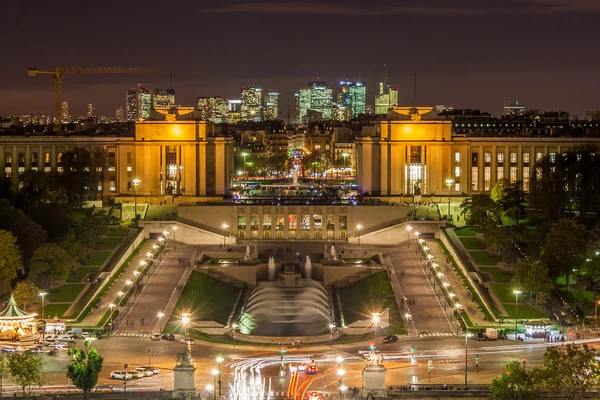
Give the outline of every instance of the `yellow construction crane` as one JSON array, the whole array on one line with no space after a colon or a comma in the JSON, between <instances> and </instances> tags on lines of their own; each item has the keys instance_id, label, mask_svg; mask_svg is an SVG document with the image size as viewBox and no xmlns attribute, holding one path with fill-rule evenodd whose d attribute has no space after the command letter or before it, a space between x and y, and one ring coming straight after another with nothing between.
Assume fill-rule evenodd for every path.
<instances>
[{"instance_id":1,"label":"yellow construction crane","mask_svg":"<svg viewBox=\"0 0 600 400\"><path fill-rule=\"evenodd\" d=\"M55 118L60 122L62 106L62 85L63 75L92 74L108 74L127 73L150 72L156 72L157 70L153 68L140 68L118 67L96 67L94 68L58 68L47 70L42 70L35 68L29 68L27 72L29 76L35 76L39 74L51 75L54 80L55 90Z\"/></svg>"}]
</instances>

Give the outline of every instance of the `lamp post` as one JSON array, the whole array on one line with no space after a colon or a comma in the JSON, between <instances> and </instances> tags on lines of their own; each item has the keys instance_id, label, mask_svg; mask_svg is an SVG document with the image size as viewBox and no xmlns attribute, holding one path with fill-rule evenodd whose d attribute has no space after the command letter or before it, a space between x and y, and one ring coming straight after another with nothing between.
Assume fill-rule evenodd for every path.
<instances>
[{"instance_id":1,"label":"lamp post","mask_svg":"<svg viewBox=\"0 0 600 400\"><path fill-rule=\"evenodd\" d=\"M452 179L450 178L446 180L446 184L448 188L449 192L448 197L448 220L450 220L453 218L451 217L450 202L451 191L452 185L456 182Z\"/></svg>"},{"instance_id":2,"label":"lamp post","mask_svg":"<svg viewBox=\"0 0 600 400\"><path fill-rule=\"evenodd\" d=\"M173 237L173 249L176 249L176 230L180 228L179 227L175 225L172 228L174 236Z\"/></svg>"},{"instance_id":3,"label":"lamp post","mask_svg":"<svg viewBox=\"0 0 600 400\"><path fill-rule=\"evenodd\" d=\"M358 224L356 228L357 228L358 239L357 240L358 248L360 248L360 235L361 229L364 227L360 224Z\"/></svg>"},{"instance_id":4,"label":"lamp post","mask_svg":"<svg viewBox=\"0 0 600 400\"><path fill-rule=\"evenodd\" d=\"M217 390L216 392L217 383L216 378L217 380L217 376L219 373L219 371L215 369L212 370L213 380L213 399L216 400Z\"/></svg>"},{"instance_id":5,"label":"lamp post","mask_svg":"<svg viewBox=\"0 0 600 400\"><path fill-rule=\"evenodd\" d=\"M408 225L406 228L407 234L407 248L410 248L410 233L413 229L412 225Z\"/></svg>"},{"instance_id":6,"label":"lamp post","mask_svg":"<svg viewBox=\"0 0 600 400\"><path fill-rule=\"evenodd\" d=\"M48 293L43 291L39 293L39 295L42 299L42 340L44 340L45 336L45 296L49 294Z\"/></svg>"},{"instance_id":7,"label":"lamp post","mask_svg":"<svg viewBox=\"0 0 600 400\"><path fill-rule=\"evenodd\" d=\"M234 323L233 325L232 323L233 335L233 346L235 349L236 339L236 330L238 326L238 325Z\"/></svg>"},{"instance_id":8,"label":"lamp post","mask_svg":"<svg viewBox=\"0 0 600 400\"><path fill-rule=\"evenodd\" d=\"M142 181L138 179L134 179L133 181L134 193L134 217L137 221L137 187L141 182Z\"/></svg>"},{"instance_id":9,"label":"lamp post","mask_svg":"<svg viewBox=\"0 0 600 400\"><path fill-rule=\"evenodd\" d=\"M455 304L457 315L457 337L459 334L460 320L459 316L460 308L463 306L459 303L457 303Z\"/></svg>"},{"instance_id":10,"label":"lamp post","mask_svg":"<svg viewBox=\"0 0 600 400\"><path fill-rule=\"evenodd\" d=\"M221 396L221 388L222 384L221 377L221 364L224 360L223 357L217 357L216 359L218 366L218 393L220 398Z\"/></svg>"},{"instance_id":11,"label":"lamp post","mask_svg":"<svg viewBox=\"0 0 600 400\"><path fill-rule=\"evenodd\" d=\"M515 340L517 340L518 328L518 295L522 293L521 291L517 290L514 291L516 301L515 304Z\"/></svg>"},{"instance_id":12,"label":"lamp post","mask_svg":"<svg viewBox=\"0 0 600 400\"><path fill-rule=\"evenodd\" d=\"M451 325L452 323L454 311L451 306L450 310L451 312L450 318L451 316L450 323ZM449 293L450 301L452 302L454 297L457 295L454 293Z\"/></svg>"},{"instance_id":13,"label":"lamp post","mask_svg":"<svg viewBox=\"0 0 600 400\"><path fill-rule=\"evenodd\" d=\"M187 340L188 334L188 325L190 321L190 313L183 313L182 316L182 321L184 328L184 335Z\"/></svg>"},{"instance_id":14,"label":"lamp post","mask_svg":"<svg viewBox=\"0 0 600 400\"><path fill-rule=\"evenodd\" d=\"M110 328L111 333L112 331L112 327L113 315L113 311L116 305L112 303L109 305L110 311L110 322L109 324Z\"/></svg>"},{"instance_id":15,"label":"lamp post","mask_svg":"<svg viewBox=\"0 0 600 400\"><path fill-rule=\"evenodd\" d=\"M465 375L464 380L465 378L464 385L466 389L468 386L468 337L469 335L467 326L465 326L466 331L465 334Z\"/></svg>"},{"instance_id":16,"label":"lamp post","mask_svg":"<svg viewBox=\"0 0 600 400\"><path fill-rule=\"evenodd\" d=\"M206 384L206 389L208 393L208 398L210 398L210 392L213 391L214 391L215 387L216 386L212 385L208 384L207 386Z\"/></svg>"},{"instance_id":17,"label":"lamp post","mask_svg":"<svg viewBox=\"0 0 600 400\"><path fill-rule=\"evenodd\" d=\"M162 256L163 250L162 246L165 239L163 238L165 237L160 237L158 238L159 244L159 263L162 262Z\"/></svg>"},{"instance_id":18,"label":"lamp post","mask_svg":"<svg viewBox=\"0 0 600 400\"><path fill-rule=\"evenodd\" d=\"M339 398L342 399L343 393L342 389L343 377L344 376L346 372L343 369L339 368L337 372L339 378L338 380L338 384Z\"/></svg>"},{"instance_id":19,"label":"lamp post","mask_svg":"<svg viewBox=\"0 0 600 400\"><path fill-rule=\"evenodd\" d=\"M228 227L229 229L229 225L225 223L222 224L223 236L223 247L227 246L226 245L226 242L225 231Z\"/></svg>"},{"instance_id":20,"label":"lamp post","mask_svg":"<svg viewBox=\"0 0 600 400\"><path fill-rule=\"evenodd\" d=\"M335 325L336 327L335 323L332 323L329 325L330 329L330 347L334 346L333 345L333 336Z\"/></svg>"},{"instance_id":21,"label":"lamp post","mask_svg":"<svg viewBox=\"0 0 600 400\"><path fill-rule=\"evenodd\" d=\"M377 340L378 326L381 320L381 314L379 313L372 313L372 322L374 326L375 330L374 345L377 346Z\"/></svg>"},{"instance_id":22,"label":"lamp post","mask_svg":"<svg viewBox=\"0 0 600 400\"><path fill-rule=\"evenodd\" d=\"M246 153L242 153L243 160L244 166L244 184L247 184L247 174L246 157L250 154Z\"/></svg>"},{"instance_id":23,"label":"lamp post","mask_svg":"<svg viewBox=\"0 0 600 400\"><path fill-rule=\"evenodd\" d=\"M167 236L169 233L168 231L164 231L163 234L163 235L165 242L165 246L168 247L168 243Z\"/></svg>"},{"instance_id":24,"label":"lamp post","mask_svg":"<svg viewBox=\"0 0 600 400\"><path fill-rule=\"evenodd\" d=\"M159 334L162 334L163 327L161 325L161 319L166 315L162 312L160 312L157 314L159 322Z\"/></svg>"}]
</instances>

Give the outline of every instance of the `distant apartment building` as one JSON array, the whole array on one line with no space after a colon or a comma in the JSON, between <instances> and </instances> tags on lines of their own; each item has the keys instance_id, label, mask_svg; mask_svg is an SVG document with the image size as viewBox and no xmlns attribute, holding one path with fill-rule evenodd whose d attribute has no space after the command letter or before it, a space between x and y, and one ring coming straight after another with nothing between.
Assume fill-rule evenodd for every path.
<instances>
[{"instance_id":1,"label":"distant apartment building","mask_svg":"<svg viewBox=\"0 0 600 400\"><path fill-rule=\"evenodd\" d=\"M273 121L278 119L278 103L279 93L277 92L270 91L265 94L264 98L263 111L263 121Z\"/></svg>"},{"instance_id":2,"label":"distant apartment building","mask_svg":"<svg viewBox=\"0 0 600 400\"><path fill-rule=\"evenodd\" d=\"M125 117L127 121L133 121L137 120L138 116L138 104L137 99L138 97L137 90L133 89L126 92L125 111Z\"/></svg>"},{"instance_id":3,"label":"distant apartment building","mask_svg":"<svg viewBox=\"0 0 600 400\"><path fill-rule=\"evenodd\" d=\"M366 113L366 86L361 82L341 81L341 91L338 95L338 105L347 108L349 111L349 117L353 119L357 118L361 115Z\"/></svg>"},{"instance_id":4,"label":"distant apartment building","mask_svg":"<svg viewBox=\"0 0 600 400\"><path fill-rule=\"evenodd\" d=\"M139 84L139 90L137 93L137 119L149 119L151 116L151 112L153 105L152 91L143 87Z\"/></svg>"},{"instance_id":5,"label":"distant apartment building","mask_svg":"<svg viewBox=\"0 0 600 400\"><path fill-rule=\"evenodd\" d=\"M263 120L262 112L263 98L263 90L260 88L249 87L245 87L241 89L241 120L244 122L259 122Z\"/></svg>"},{"instance_id":6,"label":"distant apartment building","mask_svg":"<svg viewBox=\"0 0 600 400\"><path fill-rule=\"evenodd\" d=\"M152 103L154 108L163 107L161 108L171 107L175 105L175 90L171 89L155 89L152 92Z\"/></svg>"},{"instance_id":7,"label":"distant apartment building","mask_svg":"<svg viewBox=\"0 0 600 400\"><path fill-rule=\"evenodd\" d=\"M506 116L521 116L525 114L525 107L516 100L505 99L504 101L503 114Z\"/></svg>"},{"instance_id":8,"label":"distant apartment building","mask_svg":"<svg viewBox=\"0 0 600 400\"><path fill-rule=\"evenodd\" d=\"M197 109L200 113L202 119L210 121L214 123L224 123L228 121L228 107L229 103L228 100L223 98L219 96L213 97L197 97Z\"/></svg>"},{"instance_id":9,"label":"distant apartment building","mask_svg":"<svg viewBox=\"0 0 600 400\"><path fill-rule=\"evenodd\" d=\"M125 115L123 107L117 107L115 115L117 123L118 122L124 122L125 120Z\"/></svg>"},{"instance_id":10,"label":"distant apartment building","mask_svg":"<svg viewBox=\"0 0 600 400\"><path fill-rule=\"evenodd\" d=\"M71 116L69 113L69 106L68 102L64 101L62 104L61 111L61 119L62 123L70 123L71 121Z\"/></svg>"},{"instance_id":11,"label":"distant apartment building","mask_svg":"<svg viewBox=\"0 0 600 400\"><path fill-rule=\"evenodd\" d=\"M94 103L88 103L87 106L87 118L93 117L96 116L96 112L95 105Z\"/></svg>"},{"instance_id":12,"label":"distant apartment building","mask_svg":"<svg viewBox=\"0 0 600 400\"><path fill-rule=\"evenodd\" d=\"M327 87L326 82L316 81L318 82L309 82L308 85L300 89L298 93L295 94L296 98L297 123L305 124L312 122L317 122L323 120L327 120L331 119L332 107L332 98L333 96L332 89Z\"/></svg>"}]
</instances>

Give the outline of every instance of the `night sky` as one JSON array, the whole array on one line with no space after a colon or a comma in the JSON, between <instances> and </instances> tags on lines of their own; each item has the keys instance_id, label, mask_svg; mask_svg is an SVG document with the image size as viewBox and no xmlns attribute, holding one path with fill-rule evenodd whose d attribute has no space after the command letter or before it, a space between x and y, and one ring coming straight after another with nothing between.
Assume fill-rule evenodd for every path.
<instances>
[{"instance_id":1,"label":"night sky","mask_svg":"<svg viewBox=\"0 0 600 400\"><path fill-rule=\"evenodd\" d=\"M69 101L71 114L76 116L84 112L86 102L96 102L97 114L114 115L116 107L124 105L125 91L139 83L149 88L169 88L171 71L178 104L193 105L197 96L221 96L239 99L239 88L248 84L281 92L280 109L286 112L289 105L294 114L293 92L318 76L337 91L341 79L364 80L369 87L368 99L372 104L383 63L388 65L389 83L399 87L401 104L413 104L413 73L418 73L418 105L444 104L462 108L480 108L499 115L505 98L518 99L529 108L548 110L563 109L583 116L584 111L600 108L600 26L600 0L340 0L300 1L268 0L245 2L235 0L157 1L151 0L87 1L3 0L1 6L0 44L2 51L0 90L0 115L53 112L53 83L49 76L27 77L26 68L118 66L157 67L158 74L67 76L64 82L63 100Z\"/></svg>"}]
</instances>

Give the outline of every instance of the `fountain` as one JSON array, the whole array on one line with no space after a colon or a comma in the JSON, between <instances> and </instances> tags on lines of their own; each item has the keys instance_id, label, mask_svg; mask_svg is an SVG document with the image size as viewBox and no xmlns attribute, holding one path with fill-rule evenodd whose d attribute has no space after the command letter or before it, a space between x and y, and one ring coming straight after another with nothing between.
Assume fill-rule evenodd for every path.
<instances>
[{"instance_id":1,"label":"fountain","mask_svg":"<svg viewBox=\"0 0 600 400\"><path fill-rule=\"evenodd\" d=\"M243 259L247 260L251 260L250 250L250 246L247 246L246 249L245 258Z\"/></svg>"},{"instance_id":2,"label":"fountain","mask_svg":"<svg viewBox=\"0 0 600 400\"><path fill-rule=\"evenodd\" d=\"M336 251L334 244L332 244L331 247L330 252L332 261L333 260L337 260L337 256Z\"/></svg>"},{"instance_id":3,"label":"fountain","mask_svg":"<svg viewBox=\"0 0 600 400\"><path fill-rule=\"evenodd\" d=\"M271 281L275 281L276 279L276 268L275 261L273 256L271 256L270 258L269 256L268 267L268 280Z\"/></svg>"},{"instance_id":4,"label":"fountain","mask_svg":"<svg viewBox=\"0 0 600 400\"><path fill-rule=\"evenodd\" d=\"M304 269L304 275L305 279L312 279L312 265L310 257L307 254Z\"/></svg>"}]
</instances>

